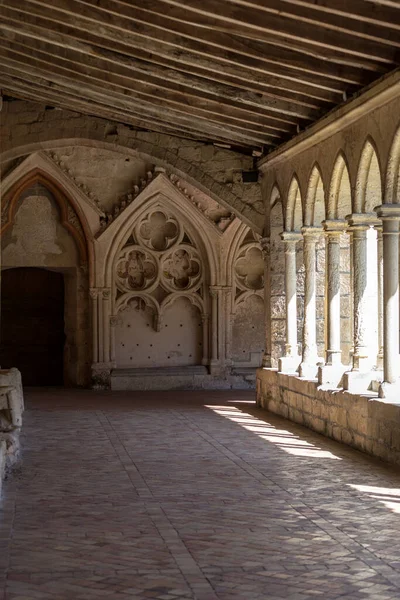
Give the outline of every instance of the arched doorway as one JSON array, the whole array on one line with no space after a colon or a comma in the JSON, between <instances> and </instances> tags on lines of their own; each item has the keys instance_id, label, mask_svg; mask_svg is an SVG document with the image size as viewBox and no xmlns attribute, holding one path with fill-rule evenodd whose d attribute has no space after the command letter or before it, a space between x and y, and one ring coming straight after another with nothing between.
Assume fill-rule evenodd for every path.
<instances>
[{"instance_id":1,"label":"arched doorway","mask_svg":"<svg viewBox=\"0 0 400 600\"><path fill-rule=\"evenodd\" d=\"M63 385L63 359L65 338L64 327L64 278L62 273L34 267L23 267L2 270L1 295L1 318L0 363L3 368L18 366L25 386Z\"/></svg>"}]
</instances>

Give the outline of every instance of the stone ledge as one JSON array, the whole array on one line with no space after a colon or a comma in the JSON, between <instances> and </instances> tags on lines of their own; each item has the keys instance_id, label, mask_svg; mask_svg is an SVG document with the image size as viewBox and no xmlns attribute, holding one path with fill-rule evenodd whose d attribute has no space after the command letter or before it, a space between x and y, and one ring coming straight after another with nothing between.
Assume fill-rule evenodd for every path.
<instances>
[{"instance_id":1,"label":"stone ledge","mask_svg":"<svg viewBox=\"0 0 400 600\"><path fill-rule=\"evenodd\" d=\"M343 390L329 390L319 387L317 383L303 380L297 376L278 373L274 370L266 369L257 369L257 404L270 411L309 428L319 433L386 461L400 465L400 397L398 403L383 401L373 395L353 394Z\"/></svg>"}]
</instances>

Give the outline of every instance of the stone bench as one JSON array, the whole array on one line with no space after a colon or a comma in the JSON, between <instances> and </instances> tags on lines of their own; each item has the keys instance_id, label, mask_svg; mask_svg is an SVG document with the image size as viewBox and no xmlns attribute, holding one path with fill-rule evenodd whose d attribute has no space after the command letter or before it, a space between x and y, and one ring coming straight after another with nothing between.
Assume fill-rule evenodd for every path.
<instances>
[{"instance_id":1,"label":"stone bench","mask_svg":"<svg viewBox=\"0 0 400 600\"><path fill-rule=\"evenodd\" d=\"M11 385L0 385L0 431L9 431L15 428L18 428L22 426L22 415L20 399L16 388Z\"/></svg>"}]
</instances>

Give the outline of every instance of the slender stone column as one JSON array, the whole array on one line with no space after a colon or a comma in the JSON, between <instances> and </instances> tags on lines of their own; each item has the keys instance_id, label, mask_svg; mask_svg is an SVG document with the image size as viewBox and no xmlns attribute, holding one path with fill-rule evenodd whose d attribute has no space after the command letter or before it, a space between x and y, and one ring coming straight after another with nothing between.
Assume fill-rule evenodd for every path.
<instances>
[{"instance_id":1,"label":"slender stone column","mask_svg":"<svg viewBox=\"0 0 400 600\"><path fill-rule=\"evenodd\" d=\"M382 225L374 226L377 232L377 263L378 285L377 291L378 293L378 344L377 367L381 371L383 368L384 351L383 342L383 336L384 324L383 326L384 316L383 281L383 240Z\"/></svg>"},{"instance_id":2,"label":"slender stone column","mask_svg":"<svg viewBox=\"0 0 400 600\"><path fill-rule=\"evenodd\" d=\"M215 375L219 374L219 368L218 345L218 291L215 286L210 288L210 294L212 299L211 306L211 325L212 329L211 340L211 351L210 372Z\"/></svg>"},{"instance_id":3,"label":"slender stone column","mask_svg":"<svg viewBox=\"0 0 400 600\"><path fill-rule=\"evenodd\" d=\"M286 314L286 333L285 356L279 359L279 371L288 373L297 371L300 363L300 357L298 353L297 328L297 279L296 256L296 245L302 238L301 234L297 232L282 232L281 237L284 243L285 259L285 292Z\"/></svg>"},{"instance_id":4,"label":"slender stone column","mask_svg":"<svg viewBox=\"0 0 400 600\"><path fill-rule=\"evenodd\" d=\"M110 360L113 364L115 366L116 355L115 350L115 328L118 322L118 317L113 315L111 316L110 317Z\"/></svg>"},{"instance_id":5,"label":"slender stone column","mask_svg":"<svg viewBox=\"0 0 400 600\"><path fill-rule=\"evenodd\" d=\"M344 375L343 385L344 389L356 393L361 393L367 390L373 378L371 371L375 357L369 356L368 337L368 322L371 317L368 313L367 288L367 233L370 228L378 224L375 214L352 214L347 217L352 238L353 293L353 346L352 369Z\"/></svg>"},{"instance_id":6,"label":"slender stone column","mask_svg":"<svg viewBox=\"0 0 400 600\"><path fill-rule=\"evenodd\" d=\"M305 270L304 316L303 331L303 345L302 360L299 373L301 377L312 379L317 378L318 367L317 363L318 359L316 335L316 244L323 231L320 227L307 226L302 228L303 238L303 250Z\"/></svg>"},{"instance_id":7,"label":"slender stone column","mask_svg":"<svg viewBox=\"0 0 400 600\"><path fill-rule=\"evenodd\" d=\"M98 292L99 292L97 288L91 288L90 291L91 302L92 324L92 362L96 364L99 360L98 335L99 328L98 315Z\"/></svg>"},{"instance_id":8,"label":"slender stone column","mask_svg":"<svg viewBox=\"0 0 400 600\"><path fill-rule=\"evenodd\" d=\"M103 308L102 312L103 320L103 362L107 364L110 360L110 304L111 290L108 288L104 288L102 293L103 303Z\"/></svg>"},{"instance_id":9,"label":"slender stone column","mask_svg":"<svg viewBox=\"0 0 400 600\"><path fill-rule=\"evenodd\" d=\"M232 313L232 286L225 286L224 290L225 330L225 364L228 369L232 366L233 362L232 359L231 350L232 346L231 342L232 338L232 326L233 322Z\"/></svg>"},{"instance_id":10,"label":"slender stone column","mask_svg":"<svg viewBox=\"0 0 400 600\"><path fill-rule=\"evenodd\" d=\"M345 369L341 362L341 330L340 309L341 305L340 294L340 236L347 227L347 222L343 220L328 220L323 222L326 238L326 258L327 280L326 292L327 300L327 344L325 360L325 365L319 368L318 375L319 384L333 384L336 388L339 384Z\"/></svg>"},{"instance_id":11,"label":"slender stone column","mask_svg":"<svg viewBox=\"0 0 400 600\"><path fill-rule=\"evenodd\" d=\"M272 353L271 330L271 294L270 275L271 271L270 264L270 237L265 237L260 240L264 261L264 302L265 320L264 324L265 332L265 346L264 355L262 361L262 367L267 368L272 368Z\"/></svg>"},{"instance_id":12,"label":"slender stone column","mask_svg":"<svg viewBox=\"0 0 400 600\"><path fill-rule=\"evenodd\" d=\"M202 316L203 336L203 350L202 365L204 366L208 366L209 362L209 315L207 314L203 314Z\"/></svg>"},{"instance_id":13,"label":"slender stone column","mask_svg":"<svg viewBox=\"0 0 400 600\"><path fill-rule=\"evenodd\" d=\"M394 397L394 399L399 400L400 387L399 382L399 268L399 238L400 204L384 204L376 209L378 217L382 220L383 228L383 310L384 315L383 332L384 359L383 364L384 380L379 390L379 397Z\"/></svg>"}]
</instances>

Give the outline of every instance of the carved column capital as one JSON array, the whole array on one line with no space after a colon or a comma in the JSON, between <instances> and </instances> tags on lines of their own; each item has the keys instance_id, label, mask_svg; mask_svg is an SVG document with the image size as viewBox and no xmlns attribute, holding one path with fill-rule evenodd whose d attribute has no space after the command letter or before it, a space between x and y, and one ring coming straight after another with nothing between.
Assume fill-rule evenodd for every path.
<instances>
[{"instance_id":1,"label":"carved column capital","mask_svg":"<svg viewBox=\"0 0 400 600\"><path fill-rule=\"evenodd\" d=\"M348 227L348 222L343 219L328 220L328 219L322 222L324 231L328 237L335 237L335 236L339 237Z\"/></svg>"},{"instance_id":2,"label":"carved column capital","mask_svg":"<svg viewBox=\"0 0 400 600\"><path fill-rule=\"evenodd\" d=\"M109 288L103 288L102 291L102 296L104 300L106 300L110 299L111 295L111 289Z\"/></svg>"},{"instance_id":3,"label":"carved column capital","mask_svg":"<svg viewBox=\"0 0 400 600\"><path fill-rule=\"evenodd\" d=\"M349 231L353 232L362 231L366 231L372 227L380 224L375 213L365 213L361 214L357 213L352 214L345 216L349 226Z\"/></svg>"},{"instance_id":4,"label":"carved column capital","mask_svg":"<svg viewBox=\"0 0 400 600\"><path fill-rule=\"evenodd\" d=\"M111 315L110 318L110 325L111 327L115 327L117 325L118 321L118 316L116 315Z\"/></svg>"},{"instance_id":5,"label":"carved column capital","mask_svg":"<svg viewBox=\"0 0 400 600\"><path fill-rule=\"evenodd\" d=\"M93 300L97 299L97 298L99 294L99 289L97 288L90 288L89 291L90 296Z\"/></svg>"},{"instance_id":6,"label":"carved column capital","mask_svg":"<svg viewBox=\"0 0 400 600\"><path fill-rule=\"evenodd\" d=\"M271 242L270 237L264 237L260 239L260 243L262 252L264 259L265 260L269 259L270 255L271 246Z\"/></svg>"},{"instance_id":7,"label":"carved column capital","mask_svg":"<svg viewBox=\"0 0 400 600\"><path fill-rule=\"evenodd\" d=\"M323 232L323 228L322 227L314 226L304 226L301 228L301 232L305 241L312 243L316 243L321 236Z\"/></svg>"}]
</instances>

